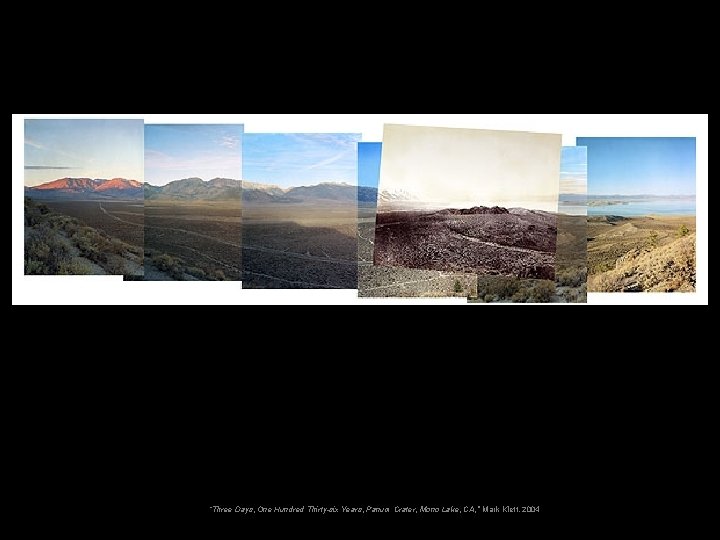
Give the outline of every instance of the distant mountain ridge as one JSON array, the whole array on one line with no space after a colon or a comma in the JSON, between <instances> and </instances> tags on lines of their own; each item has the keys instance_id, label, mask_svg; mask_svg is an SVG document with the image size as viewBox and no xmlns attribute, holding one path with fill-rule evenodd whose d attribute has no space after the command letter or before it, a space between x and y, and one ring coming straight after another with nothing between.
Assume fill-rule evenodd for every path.
<instances>
[{"instance_id":1,"label":"distant mountain ridge","mask_svg":"<svg viewBox=\"0 0 720 540\"><path fill-rule=\"evenodd\" d=\"M364 186L358 186L358 202L371 202L377 204L378 193L378 189L374 187Z\"/></svg>"},{"instance_id":2,"label":"distant mountain ridge","mask_svg":"<svg viewBox=\"0 0 720 540\"><path fill-rule=\"evenodd\" d=\"M495 206L491 207L479 206L465 209L457 209L451 208L438 211L437 214L452 215L467 215L490 214L496 215L503 214L509 214L511 213L507 208Z\"/></svg>"},{"instance_id":3,"label":"distant mountain ridge","mask_svg":"<svg viewBox=\"0 0 720 540\"><path fill-rule=\"evenodd\" d=\"M623 194L587 194L587 199L592 200L611 200L615 199L620 200L692 200L696 198L696 194L680 194L664 195L642 194L631 195Z\"/></svg>"},{"instance_id":4,"label":"distant mountain ridge","mask_svg":"<svg viewBox=\"0 0 720 540\"><path fill-rule=\"evenodd\" d=\"M144 183L144 198L152 200L160 199L175 200L239 200L242 196L242 181L225 178L216 178L206 181L196 177L192 177L171 182L164 186L155 186L148 183Z\"/></svg>"},{"instance_id":5,"label":"distant mountain ridge","mask_svg":"<svg viewBox=\"0 0 720 540\"><path fill-rule=\"evenodd\" d=\"M402 189L395 190L384 190L380 192L378 197L380 202L394 202L415 201L419 201L420 199L418 196L406 190Z\"/></svg>"},{"instance_id":6,"label":"distant mountain ridge","mask_svg":"<svg viewBox=\"0 0 720 540\"><path fill-rule=\"evenodd\" d=\"M120 178L105 179L73 178L68 177L55 180L37 186L25 188L25 195L39 199L66 198L96 199L119 198L141 198L143 194L143 184L136 180Z\"/></svg>"},{"instance_id":7,"label":"distant mountain ridge","mask_svg":"<svg viewBox=\"0 0 720 540\"><path fill-rule=\"evenodd\" d=\"M343 182L323 182L315 185L286 188L282 188L276 185L247 181L243 181L243 200L247 202L264 203L297 203L319 201L346 203L355 203L360 195L365 197L369 194L365 189Z\"/></svg>"}]
</instances>

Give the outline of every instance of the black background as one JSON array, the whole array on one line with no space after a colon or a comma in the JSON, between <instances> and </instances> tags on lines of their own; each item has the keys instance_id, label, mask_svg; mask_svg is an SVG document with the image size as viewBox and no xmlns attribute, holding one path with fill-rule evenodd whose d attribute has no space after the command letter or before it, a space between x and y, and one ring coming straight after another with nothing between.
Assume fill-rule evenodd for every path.
<instances>
[{"instance_id":1,"label":"black background","mask_svg":"<svg viewBox=\"0 0 720 540\"><path fill-rule=\"evenodd\" d=\"M24 397L20 424L44 441L33 464L57 513L74 524L98 516L106 529L149 518L154 532L190 531L210 537L275 532L428 534L443 537L457 533L586 533L604 529L609 522L637 515L659 518L660 508L651 504L662 490L650 462L663 448L663 436L683 429L667 384L682 385L687 369L659 363L678 347L685 362L696 361L693 345L681 346L681 339L704 340L701 322L709 315L708 307L618 306L456 307L452 306L38 307L11 306L9 331L20 343L9 376ZM704 84L703 31L680 45L623 13L622 20L605 13L575 14L576 21L593 20L579 32L564 25L539 31L535 16L470 18L460 13L433 13L433 26L360 19L362 33L298 24L280 40L268 18L256 15L240 24L236 18L194 11L181 21L138 21L135 14L117 14L95 37L61 34L48 11L32 27L41 55L14 54L7 101L17 113L229 113L233 112L330 114L334 111L445 113L702 112L710 85ZM273 514L248 518L211 512L209 506L393 506L541 505L538 514L316 515ZM671 331L670 320L694 330L691 338ZM80 490L81 498L70 497L66 485ZM682 26L683 13L674 12L674 26Z\"/></svg>"}]
</instances>

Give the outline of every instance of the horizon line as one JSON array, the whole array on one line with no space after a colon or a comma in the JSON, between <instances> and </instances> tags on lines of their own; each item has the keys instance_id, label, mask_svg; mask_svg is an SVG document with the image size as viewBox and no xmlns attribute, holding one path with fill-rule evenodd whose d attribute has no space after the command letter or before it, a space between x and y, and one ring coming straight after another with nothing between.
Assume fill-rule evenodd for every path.
<instances>
[{"instance_id":1,"label":"horizon line","mask_svg":"<svg viewBox=\"0 0 720 540\"><path fill-rule=\"evenodd\" d=\"M641 197L645 196L650 197L695 197L698 195L695 193L674 193L664 194L642 193L610 193L612 194L604 193L588 193L588 196L616 197L625 197L629 196L636 197ZM563 194L567 196L567 193Z\"/></svg>"}]
</instances>

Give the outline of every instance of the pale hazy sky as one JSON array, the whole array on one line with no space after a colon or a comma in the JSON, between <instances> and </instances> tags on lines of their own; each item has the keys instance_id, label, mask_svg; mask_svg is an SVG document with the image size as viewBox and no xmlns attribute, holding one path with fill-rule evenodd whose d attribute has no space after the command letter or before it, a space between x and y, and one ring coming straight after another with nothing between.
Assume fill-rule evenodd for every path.
<instances>
[{"instance_id":1,"label":"pale hazy sky","mask_svg":"<svg viewBox=\"0 0 720 540\"><path fill-rule=\"evenodd\" d=\"M147 124L145 128L145 179L149 184L163 186L172 181L195 177L208 181L217 178L241 179L242 175L243 143L242 139L244 128L242 124L211 124L175 125Z\"/></svg>"},{"instance_id":2,"label":"pale hazy sky","mask_svg":"<svg viewBox=\"0 0 720 540\"><path fill-rule=\"evenodd\" d=\"M573 194L578 195L587 194L587 147L583 146L576 146L574 147L563 147L562 150L560 180L560 192L566 194Z\"/></svg>"},{"instance_id":3,"label":"pale hazy sky","mask_svg":"<svg viewBox=\"0 0 720 540\"><path fill-rule=\"evenodd\" d=\"M277 185L283 188L306 185L312 185L328 181L339 181L353 184L357 184L357 144L361 139L361 134L325 133L251 133L244 136L243 180L247 180Z\"/></svg>"},{"instance_id":4,"label":"pale hazy sky","mask_svg":"<svg viewBox=\"0 0 720 540\"><path fill-rule=\"evenodd\" d=\"M501 131L408 126L385 124L383 139L380 190L396 191L403 190L415 195L421 201L439 206L463 208L494 205L556 211L559 191L560 165L562 135Z\"/></svg>"},{"instance_id":5,"label":"pale hazy sky","mask_svg":"<svg viewBox=\"0 0 720 540\"><path fill-rule=\"evenodd\" d=\"M81 177L106 179L119 177L143 181L143 120L90 120L26 119L25 124L25 186L34 186L65 177Z\"/></svg>"}]
</instances>

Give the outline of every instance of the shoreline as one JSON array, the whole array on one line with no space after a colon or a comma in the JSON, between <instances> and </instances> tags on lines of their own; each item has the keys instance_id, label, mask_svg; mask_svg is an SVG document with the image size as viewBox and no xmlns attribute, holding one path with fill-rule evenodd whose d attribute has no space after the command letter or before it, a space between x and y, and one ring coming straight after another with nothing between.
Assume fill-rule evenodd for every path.
<instances>
[{"instance_id":1,"label":"shoreline","mask_svg":"<svg viewBox=\"0 0 720 540\"><path fill-rule=\"evenodd\" d=\"M629 216L609 213L593 214L588 213L587 218L617 217L629 220L632 219L640 219L647 218L663 220L664 219L673 219L686 218L696 219L696 214L641 214Z\"/></svg>"}]
</instances>

